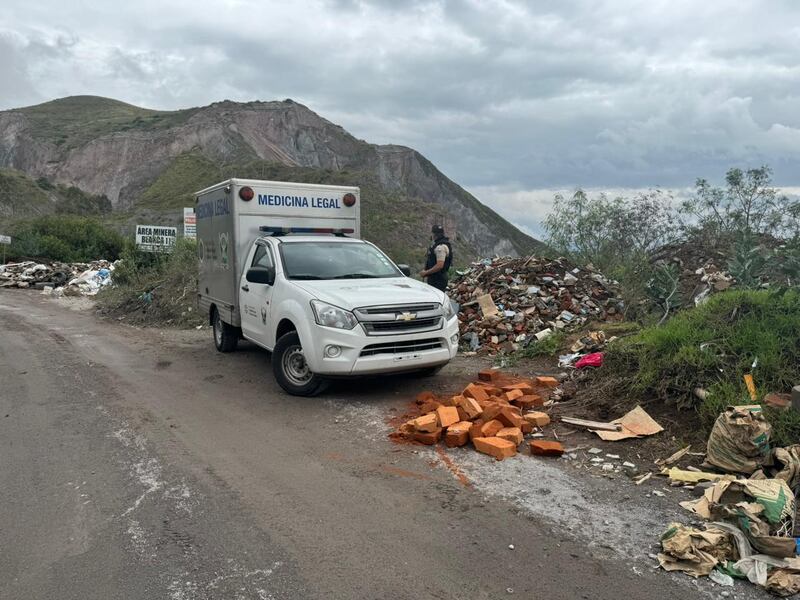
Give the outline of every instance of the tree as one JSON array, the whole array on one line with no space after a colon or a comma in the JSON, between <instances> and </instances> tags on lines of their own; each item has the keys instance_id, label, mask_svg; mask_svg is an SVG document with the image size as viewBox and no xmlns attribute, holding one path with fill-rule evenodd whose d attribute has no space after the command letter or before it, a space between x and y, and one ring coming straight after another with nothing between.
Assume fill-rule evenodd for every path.
<instances>
[{"instance_id":1,"label":"tree","mask_svg":"<svg viewBox=\"0 0 800 600\"><path fill-rule=\"evenodd\" d=\"M695 196L681 205L680 210L683 228L690 233L700 233L716 242L731 241L742 236L746 237L767 235L777 237L797 236L798 230L798 218L800 214L800 204L781 194L772 185L772 171L768 165L744 171L738 168L731 169L725 174L726 188L712 186L706 179L697 179Z\"/></svg>"},{"instance_id":2,"label":"tree","mask_svg":"<svg viewBox=\"0 0 800 600\"><path fill-rule=\"evenodd\" d=\"M676 234L676 227L672 197L658 190L640 194L633 198L617 197L610 199L603 193L591 198L579 188L570 199L558 194L555 198L553 210L543 223L548 235L548 243L559 252L585 263L591 263L610 274L622 267L645 259L652 251L673 240Z\"/></svg>"}]
</instances>

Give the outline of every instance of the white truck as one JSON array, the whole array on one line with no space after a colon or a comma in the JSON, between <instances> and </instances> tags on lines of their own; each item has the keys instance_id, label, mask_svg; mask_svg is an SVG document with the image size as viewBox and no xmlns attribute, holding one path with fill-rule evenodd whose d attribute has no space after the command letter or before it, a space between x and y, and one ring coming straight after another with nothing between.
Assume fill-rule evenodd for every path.
<instances>
[{"instance_id":1,"label":"white truck","mask_svg":"<svg viewBox=\"0 0 800 600\"><path fill-rule=\"evenodd\" d=\"M291 395L311 396L322 392L331 378L406 371L434 373L456 355L458 343L457 307L443 292L411 278L407 265L395 265L376 245L360 239L360 188L256 180L230 179L195 193L199 263L198 304L212 325L215 345L220 352L232 352L242 337L272 352L272 368L278 384Z\"/></svg>"}]
</instances>

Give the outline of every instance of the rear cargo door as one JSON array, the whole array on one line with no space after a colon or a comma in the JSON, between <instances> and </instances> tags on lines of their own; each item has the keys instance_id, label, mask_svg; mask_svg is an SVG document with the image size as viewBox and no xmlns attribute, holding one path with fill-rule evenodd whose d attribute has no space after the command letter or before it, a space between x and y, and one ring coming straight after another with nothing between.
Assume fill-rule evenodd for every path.
<instances>
[{"instance_id":1,"label":"rear cargo door","mask_svg":"<svg viewBox=\"0 0 800 600\"><path fill-rule=\"evenodd\" d=\"M271 301L273 293L273 286L266 284L248 282L246 278L248 270L253 267L275 268L275 260L271 249L265 242L257 242L254 250L249 257L241 276L239 296L241 315L241 327L245 337L263 346L268 346L269 332L271 326L270 317Z\"/></svg>"}]
</instances>

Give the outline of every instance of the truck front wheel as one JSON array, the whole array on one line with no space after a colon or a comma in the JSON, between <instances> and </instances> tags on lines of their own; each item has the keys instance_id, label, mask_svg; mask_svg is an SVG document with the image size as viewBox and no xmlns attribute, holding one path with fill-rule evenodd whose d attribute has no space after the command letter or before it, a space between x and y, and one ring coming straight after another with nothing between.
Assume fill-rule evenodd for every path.
<instances>
[{"instance_id":1,"label":"truck front wheel","mask_svg":"<svg viewBox=\"0 0 800 600\"><path fill-rule=\"evenodd\" d=\"M314 396L325 390L329 384L328 380L311 372L305 358L298 334L293 331L285 334L277 341L272 354L272 366L275 378L280 386L289 394L299 396Z\"/></svg>"},{"instance_id":2,"label":"truck front wheel","mask_svg":"<svg viewBox=\"0 0 800 600\"><path fill-rule=\"evenodd\" d=\"M235 350L238 343L238 332L236 328L224 322L221 318L217 309L215 307L213 311L212 322L215 346L218 351L227 353Z\"/></svg>"}]
</instances>

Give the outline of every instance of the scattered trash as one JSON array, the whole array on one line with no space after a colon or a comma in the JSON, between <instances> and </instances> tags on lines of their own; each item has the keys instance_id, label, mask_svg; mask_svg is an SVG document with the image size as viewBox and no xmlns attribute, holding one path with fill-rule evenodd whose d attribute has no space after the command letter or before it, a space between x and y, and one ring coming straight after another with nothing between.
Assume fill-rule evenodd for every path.
<instances>
[{"instance_id":1,"label":"scattered trash","mask_svg":"<svg viewBox=\"0 0 800 600\"><path fill-rule=\"evenodd\" d=\"M726 472L739 473L750 475L760 467L768 457L771 426L765 419L760 405L728 407L717 419L708 438L706 464Z\"/></svg>"},{"instance_id":2,"label":"scattered trash","mask_svg":"<svg viewBox=\"0 0 800 600\"><path fill-rule=\"evenodd\" d=\"M716 569L709 574L709 579L722 586L727 586L731 587L734 586L734 581L731 576Z\"/></svg>"},{"instance_id":3,"label":"scattered trash","mask_svg":"<svg viewBox=\"0 0 800 600\"><path fill-rule=\"evenodd\" d=\"M601 367L603 363L603 358L604 356L602 352L597 352L595 353L587 354L579 359L575 364L575 369L580 369L588 367L597 368Z\"/></svg>"},{"instance_id":4,"label":"scattered trash","mask_svg":"<svg viewBox=\"0 0 800 600\"><path fill-rule=\"evenodd\" d=\"M662 474L668 476L672 482L697 483L703 481L708 481L712 482L724 480L729 480L731 481L736 479L735 475L711 473L698 471L683 470L676 467L662 471Z\"/></svg>"},{"instance_id":5,"label":"scattered trash","mask_svg":"<svg viewBox=\"0 0 800 600\"><path fill-rule=\"evenodd\" d=\"M30 288L41 289L44 295L65 296L95 295L103 287L111 284L113 271L119 261L113 263L103 260L86 263L65 263L55 262L46 264L29 261L0 265L0 288L18 288L23 289Z\"/></svg>"},{"instance_id":6,"label":"scattered trash","mask_svg":"<svg viewBox=\"0 0 800 600\"><path fill-rule=\"evenodd\" d=\"M733 553L733 546L728 533L722 530L716 529L701 530L677 523L671 523L668 528L661 537L661 544L663 552L658 554L658 560L661 567L668 571L682 571L694 577L708 576L718 564L727 560Z\"/></svg>"},{"instance_id":7,"label":"scattered trash","mask_svg":"<svg viewBox=\"0 0 800 600\"><path fill-rule=\"evenodd\" d=\"M600 438L606 441L617 441L630 438L635 438L653 435L663 431L663 427L653 420L645 410L640 406L636 406L635 408L619 419L612 421L612 424L618 424L622 426L622 429L617 431L609 431L602 429L597 429L593 430Z\"/></svg>"},{"instance_id":8,"label":"scattered trash","mask_svg":"<svg viewBox=\"0 0 800 600\"><path fill-rule=\"evenodd\" d=\"M800 592L800 559L797 555L798 541L795 537L795 498L792 488L800 484L800 445L768 450L770 426L764 419L759 406L728 407L718 418L708 440L707 463L727 473L711 473L674 467L661 471L674 484L694 484L694 492L703 492L697 499L680 502L680 506L708 522L704 531L675 523L671 524L662 537L662 553L658 555L660 566L666 570L681 570L694 577L707 576L720 586L734 585L733 577L745 578L779 596L786 596ZM668 466L689 453L688 445L658 464Z\"/></svg>"},{"instance_id":9,"label":"scattered trash","mask_svg":"<svg viewBox=\"0 0 800 600\"><path fill-rule=\"evenodd\" d=\"M676 463L688 453L691 448L691 444L690 444L665 459L660 459L655 461L655 464L661 466L669 466Z\"/></svg>"}]
</instances>

